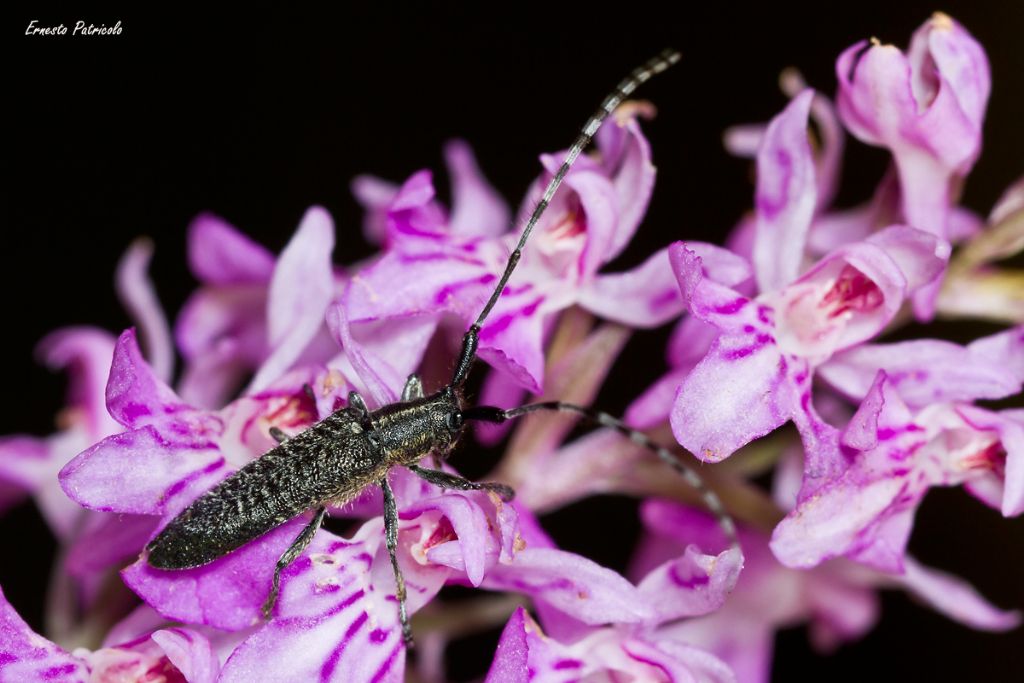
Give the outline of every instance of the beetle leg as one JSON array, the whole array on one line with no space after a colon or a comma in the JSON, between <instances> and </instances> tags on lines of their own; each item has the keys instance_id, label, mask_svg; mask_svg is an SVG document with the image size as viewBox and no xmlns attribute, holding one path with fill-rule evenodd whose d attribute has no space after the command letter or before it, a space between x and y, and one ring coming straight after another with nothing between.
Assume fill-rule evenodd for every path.
<instances>
[{"instance_id":1,"label":"beetle leg","mask_svg":"<svg viewBox=\"0 0 1024 683\"><path fill-rule=\"evenodd\" d=\"M415 374L410 374L402 391L401 401L407 402L425 397L422 382L419 376Z\"/></svg>"},{"instance_id":2,"label":"beetle leg","mask_svg":"<svg viewBox=\"0 0 1024 683\"><path fill-rule=\"evenodd\" d=\"M282 443L288 439L288 435L279 428L275 426L271 426L269 429L269 433L271 437L275 439L278 443Z\"/></svg>"},{"instance_id":3,"label":"beetle leg","mask_svg":"<svg viewBox=\"0 0 1024 683\"><path fill-rule=\"evenodd\" d=\"M326 512L326 507L319 507L312 519L303 529L298 536L278 560L273 577L271 591L261 609L264 619L269 619L279 593L280 581L280 576L283 570L297 558L309 544L321 525Z\"/></svg>"},{"instance_id":4,"label":"beetle leg","mask_svg":"<svg viewBox=\"0 0 1024 683\"><path fill-rule=\"evenodd\" d=\"M432 470L413 465L407 467L423 479L441 488L461 490L484 490L496 492L505 502L511 501L515 494L512 488L503 484L491 482L474 482L459 476L450 474L439 470Z\"/></svg>"},{"instance_id":5,"label":"beetle leg","mask_svg":"<svg viewBox=\"0 0 1024 683\"><path fill-rule=\"evenodd\" d=\"M369 418L369 411L364 400L358 392L353 391L348 394L348 406L359 413L358 420L365 423Z\"/></svg>"},{"instance_id":6,"label":"beetle leg","mask_svg":"<svg viewBox=\"0 0 1024 683\"><path fill-rule=\"evenodd\" d=\"M397 554L398 513L393 492L385 476L379 481L384 497L385 529L387 547L396 580L396 596L398 601L400 621L402 628L403 639L407 648L411 649L413 645L407 610L405 581L398 563Z\"/></svg>"}]
</instances>

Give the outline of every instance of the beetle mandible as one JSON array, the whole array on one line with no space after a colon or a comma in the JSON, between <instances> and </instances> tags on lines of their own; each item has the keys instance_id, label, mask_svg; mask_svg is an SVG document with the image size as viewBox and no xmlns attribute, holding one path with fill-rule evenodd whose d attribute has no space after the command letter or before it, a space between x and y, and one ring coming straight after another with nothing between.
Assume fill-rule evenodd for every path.
<instances>
[{"instance_id":1,"label":"beetle mandible","mask_svg":"<svg viewBox=\"0 0 1024 683\"><path fill-rule=\"evenodd\" d=\"M734 524L715 495L705 487L700 478L676 456L612 416L580 406L557 401L538 403L507 410L488 406L466 407L462 390L475 360L481 327L503 292L533 229L568 172L609 114L639 85L678 61L679 53L667 49L630 73L604 100L579 133L533 211L490 298L464 336L451 383L427 397L417 375L409 376L399 402L370 411L359 393L351 392L347 405L292 438L273 427L270 433L280 445L248 464L190 504L146 546L148 564L159 569L188 569L208 564L308 510L315 510L313 517L277 562L269 594L261 609L267 619L277 599L282 571L303 552L324 520L327 506L348 503L370 484L378 484L383 492L386 543L396 581L398 606L404 641L410 647L412 642L406 604L406 589L396 556L398 521L396 502L386 474L393 467L402 465L432 484L447 489L492 491L508 502L515 495L511 488L500 483L476 482L438 470L421 467L418 462L431 453L444 456L455 446L467 420L500 423L541 409L574 412L602 426L618 430L671 465L699 490L733 544L737 544Z\"/></svg>"}]
</instances>

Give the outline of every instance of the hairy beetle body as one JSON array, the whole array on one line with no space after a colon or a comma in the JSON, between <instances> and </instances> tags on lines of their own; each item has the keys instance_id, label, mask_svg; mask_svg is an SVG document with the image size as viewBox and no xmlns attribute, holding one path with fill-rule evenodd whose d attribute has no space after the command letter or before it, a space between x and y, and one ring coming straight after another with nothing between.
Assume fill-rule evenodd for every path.
<instances>
[{"instance_id":1,"label":"hairy beetle body","mask_svg":"<svg viewBox=\"0 0 1024 683\"><path fill-rule=\"evenodd\" d=\"M461 420L452 421L447 415L460 410L453 391L386 406L375 412L364 412L350 406L337 411L254 460L189 505L147 546L149 564L160 569L185 569L205 565L308 510L325 505L343 505L357 496L366 486L382 479L393 465L412 465L433 450L447 452L461 430Z\"/></svg>"}]
</instances>

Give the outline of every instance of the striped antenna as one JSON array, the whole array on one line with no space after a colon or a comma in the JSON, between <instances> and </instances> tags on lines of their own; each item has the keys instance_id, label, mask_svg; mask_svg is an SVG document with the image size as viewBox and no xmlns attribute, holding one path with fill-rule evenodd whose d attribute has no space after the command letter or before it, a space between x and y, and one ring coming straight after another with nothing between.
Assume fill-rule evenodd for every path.
<instances>
[{"instance_id":1,"label":"striped antenna","mask_svg":"<svg viewBox=\"0 0 1024 683\"><path fill-rule=\"evenodd\" d=\"M520 259L522 251L533 229L548 206L554 195L577 158L588 145L605 119L614 111L616 107L640 85L679 61L681 55L673 49L666 49L643 65L635 69L606 96L597 110L587 121L570 148L558 170L549 182L540 200L533 210L516 247L510 255L503 273L488 301L464 337L462 352L453 377L452 386L459 386L465 381L474 360L479 332L484 322L497 302Z\"/></svg>"},{"instance_id":2,"label":"striped antenna","mask_svg":"<svg viewBox=\"0 0 1024 683\"><path fill-rule=\"evenodd\" d=\"M463 414L465 419L496 423L500 423L535 412L546 411L573 412L596 424L615 430L628 438L634 443L650 451L680 474L687 483L699 493L705 505L715 518L718 525L728 540L733 549L739 550L740 546L735 523L717 494L709 488L695 470L679 457L641 432L630 427L621 420L607 413L590 408L560 401L546 401L506 410L489 406L479 406L467 409Z\"/></svg>"}]
</instances>

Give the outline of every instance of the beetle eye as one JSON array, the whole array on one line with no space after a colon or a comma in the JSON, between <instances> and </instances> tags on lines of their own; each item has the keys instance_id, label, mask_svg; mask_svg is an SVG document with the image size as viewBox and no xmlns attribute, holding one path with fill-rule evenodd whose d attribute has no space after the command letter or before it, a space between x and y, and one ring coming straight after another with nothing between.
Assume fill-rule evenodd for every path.
<instances>
[{"instance_id":1,"label":"beetle eye","mask_svg":"<svg viewBox=\"0 0 1024 683\"><path fill-rule=\"evenodd\" d=\"M463 417L460 411L447 414L446 419L447 428L452 432L457 432L463 426Z\"/></svg>"}]
</instances>

